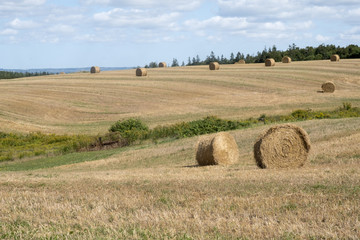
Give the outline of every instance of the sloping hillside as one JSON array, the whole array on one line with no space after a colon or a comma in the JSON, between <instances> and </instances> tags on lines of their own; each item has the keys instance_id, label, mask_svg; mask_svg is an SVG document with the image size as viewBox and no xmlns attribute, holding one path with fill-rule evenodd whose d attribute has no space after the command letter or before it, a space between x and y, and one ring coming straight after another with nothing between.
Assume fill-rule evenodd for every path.
<instances>
[{"instance_id":1,"label":"sloping hillside","mask_svg":"<svg viewBox=\"0 0 360 240\"><path fill-rule=\"evenodd\" d=\"M209 71L208 66L149 69L147 77L135 77L135 70L129 70L102 72L99 74L79 73L11 80L0 80L0 87L2 91L0 98L0 130L25 132L34 131L57 133L86 133L95 134L106 131L112 122L131 117L139 117L151 126L195 119L210 115L215 115L223 118L240 119L251 117L257 117L261 114L273 114L288 113L299 108L324 109L339 106L345 101L351 102L355 106L360 105L360 59L336 62L324 61L294 62L289 64L276 63L275 67L266 67L262 64L230 65L222 65L219 71ZM335 82L337 89L334 94L323 94L318 92L322 83L329 80Z\"/></svg>"}]
</instances>

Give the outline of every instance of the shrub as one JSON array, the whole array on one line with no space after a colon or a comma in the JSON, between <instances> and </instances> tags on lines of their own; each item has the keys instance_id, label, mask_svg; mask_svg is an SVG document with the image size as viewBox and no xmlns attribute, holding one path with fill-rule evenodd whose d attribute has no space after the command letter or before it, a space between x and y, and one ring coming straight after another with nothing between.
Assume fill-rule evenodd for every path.
<instances>
[{"instance_id":1,"label":"shrub","mask_svg":"<svg viewBox=\"0 0 360 240\"><path fill-rule=\"evenodd\" d=\"M291 113L292 116L297 120L302 120L311 119L310 114L311 110L303 110L299 109L301 110L297 110Z\"/></svg>"},{"instance_id":2,"label":"shrub","mask_svg":"<svg viewBox=\"0 0 360 240\"><path fill-rule=\"evenodd\" d=\"M343 110L349 110L353 107L352 106L350 102L343 102Z\"/></svg>"},{"instance_id":3,"label":"shrub","mask_svg":"<svg viewBox=\"0 0 360 240\"><path fill-rule=\"evenodd\" d=\"M134 142L134 141L147 138L148 134L149 134L149 130L148 126L144 124L141 120L132 118L122 121L118 121L110 127L109 131L112 132L119 132L123 138L124 138L130 143Z\"/></svg>"}]
</instances>

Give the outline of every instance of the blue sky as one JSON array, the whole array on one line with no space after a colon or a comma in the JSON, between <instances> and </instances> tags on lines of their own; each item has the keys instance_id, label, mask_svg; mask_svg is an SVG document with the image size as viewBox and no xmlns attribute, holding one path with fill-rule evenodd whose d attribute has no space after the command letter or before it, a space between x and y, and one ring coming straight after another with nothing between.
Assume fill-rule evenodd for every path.
<instances>
[{"instance_id":1,"label":"blue sky","mask_svg":"<svg viewBox=\"0 0 360 240\"><path fill-rule=\"evenodd\" d=\"M360 0L207 0L179 0L175 1L161 0L11 0L0 0L0 68L48 68L85 67L95 65L106 67L122 67L143 66L152 61L165 61L171 64L173 58L177 58L180 63L198 54L202 60L213 51L218 55L229 57L231 52L239 52L252 54L274 45L279 49L284 50L293 43L300 47L317 46L323 43L343 46L360 43Z\"/></svg>"}]
</instances>

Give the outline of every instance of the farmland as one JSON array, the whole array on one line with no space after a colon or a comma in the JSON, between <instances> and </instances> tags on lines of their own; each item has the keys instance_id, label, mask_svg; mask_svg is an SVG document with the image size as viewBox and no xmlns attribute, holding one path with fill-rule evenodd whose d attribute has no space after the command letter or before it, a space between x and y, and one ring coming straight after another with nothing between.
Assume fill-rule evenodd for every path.
<instances>
[{"instance_id":1,"label":"farmland","mask_svg":"<svg viewBox=\"0 0 360 240\"><path fill-rule=\"evenodd\" d=\"M143 142L128 147L94 152L83 152L54 157L24 159L0 163L0 238L9 239L18 238L101 239L260 239L264 237L278 239L356 239L360 237L360 211L359 207L360 185L360 118L326 119L295 122L309 134L312 145L308 163L301 169L266 170L257 168L253 155L253 145L260 134L272 125L262 125L229 132L234 136L239 147L240 157L238 163L230 166L218 166L198 167L195 161L195 147L198 137ZM275 67L266 68L263 64L222 65L218 71L210 71L207 66L148 69L148 77L135 77L135 69L104 72L99 74L79 73L35 77L0 81L0 130L4 132L26 133L39 131L44 133L97 135L108 131L111 124L120 119L139 118L150 127L194 120L213 115L224 119L239 120L268 115L288 114L297 109L332 110L346 102L355 107L360 107L360 59L354 59L337 62L321 61L293 62L289 64L276 63ZM337 90L331 94L319 92L324 81L334 81ZM44 161L42 167L31 168L29 164ZM52 165L48 162L62 163Z\"/></svg>"}]
</instances>

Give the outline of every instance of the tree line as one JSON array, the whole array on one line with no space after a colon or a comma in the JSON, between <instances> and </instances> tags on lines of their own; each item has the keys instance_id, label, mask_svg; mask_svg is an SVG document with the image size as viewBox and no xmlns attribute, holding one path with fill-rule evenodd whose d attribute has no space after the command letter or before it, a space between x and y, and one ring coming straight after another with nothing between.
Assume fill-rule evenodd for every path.
<instances>
[{"instance_id":1,"label":"tree line","mask_svg":"<svg viewBox=\"0 0 360 240\"><path fill-rule=\"evenodd\" d=\"M27 72L24 73L20 72L4 71L0 71L0 79L10 79L17 78L30 77L35 76L50 75L50 73L46 72L37 72L33 73Z\"/></svg>"},{"instance_id":2,"label":"tree line","mask_svg":"<svg viewBox=\"0 0 360 240\"><path fill-rule=\"evenodd\" d=\"M268 58L274 58L277 62L282 60L283 56L288 56L294 61L324 60L329 59L331 55L335 54L339 55L341 59L360 58L360 47L353 44L343 47L332 45L326 45L322 44L317 47L308 46L304 48L300 48L293 43L292 45L289 45L288 49L284 50L278 50L276 46L270 47L269 48L265 47L261 52L259 51L253 55L241 53L240 51L235 54L232 52L228 58L223 55L217 57L213 51L203 60L197 55L194 57L188 57L186 64L184 61L180 65L177 59L174 57L172 62L171 67L182 66L203 65L207 65L211 62L217 61L221 64L233 64L238 61L242 59L246 61L246 63L263 63ZM145 68L155 68L159 65L155 62L150 62L150 64L146 65Z\"/></svg>"}]
</instances>

